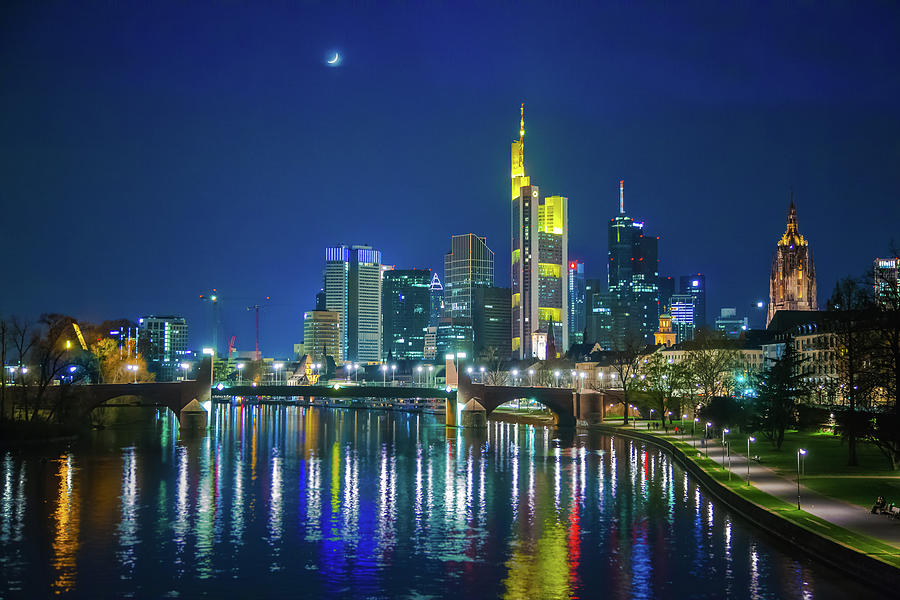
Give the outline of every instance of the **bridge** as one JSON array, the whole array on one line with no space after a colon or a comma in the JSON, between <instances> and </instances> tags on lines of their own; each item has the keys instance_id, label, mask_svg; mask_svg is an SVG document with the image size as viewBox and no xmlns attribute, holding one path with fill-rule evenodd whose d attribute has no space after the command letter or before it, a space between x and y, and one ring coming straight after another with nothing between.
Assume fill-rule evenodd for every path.
<instances>
[{"instance_id":1,"label":"bridge","mask_svg":"<svg viewBox=\"0 0 900 600\"><path fill-rule=\"evenodd\" d=\"M313 385L291 386L284 384L234 386L212 391L212 397L219 398L236 396L253 397L300 397L309 401L313 398L379 398L388 399L443 398L446 402L445 421L449 426L480 427L486 422L486 418L499 406L518 399L529 399L546 406L551 412L557 426L568 427L602 421L609 404L619 402L621 391L575 390L568 388L513 386L497 386L473 383L467 375L460 373L458 390L443 387L358 384L336 382L332 385Z\"/></svg>"},{"instance_id":2,"label":"bridge","mask_svg":"<svg viewBox=\"0 0 900 600\"><path fill-rule=\"evenodd\" d=\"M94 409L104 405L111 400L121 397L137 397L142 405L165 406L181 419L183 427L189 419L192 425L206 424L206 411L201 407L191 404L196 400L198 404L211 400L212 368L210 359L206 358L198 365L197 379L178 382L160 382L105 384L81 384L47 387L41 402L47 406L65 406L65 415L68 420L79 423L89 420L89 415Z\"/></svg>"}]
</instances>

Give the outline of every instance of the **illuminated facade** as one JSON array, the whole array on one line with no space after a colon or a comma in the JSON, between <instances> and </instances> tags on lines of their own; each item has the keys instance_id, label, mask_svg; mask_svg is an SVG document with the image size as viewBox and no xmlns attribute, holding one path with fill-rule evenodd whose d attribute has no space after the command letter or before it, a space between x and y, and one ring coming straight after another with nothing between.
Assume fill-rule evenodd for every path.
<instances>
[{"instance_id":1,"label":"illuminated facade","mask_svg":"<svg viewBox=\"0 0 900 600\"><path fill-rule=\"evenodd\" d=\"M707 323L706 298L706 289L705 275L701 273L691 275L685 275L680 277L680 293L689 295L693 298L694 310L693 322L695 328L705 327Z\"/></svg>"},{"instance_id":2,"label":"illuminated facade","mask_svg":"<svg viewBox=\"0 0 900 600\"><path fill-rule=\"evenodd\" d=\"M672 316L666 313L662 313L659 318L658 330L654 335L654 341L656 346L663 345L661 346L672 347L676 342L676 335L672 330Z\"/></svg>"},{"instance_id":3,"label":"illuminated facade","mask_svg":"<svg viewBox=\"0 0 900 600\"><path fill-rule=\"evenodd\" d=\"M303 353L309 355L317 362L325 362L326 356L331 356L338 365L342 360L341 349L341 338L340 327L341 315L336 311L316 310L303 313Z\"/></svg>"},{"instance_id":4,"label":"illuminated facade","mask_svg":"<svg viewBox=\"0 0 900 600\"><path fill-rule=\"evenodd\" d=\"M767 317L767 327L778 310L805 311L818 311L815 270L807 240L799 233L795 206L791 198L787 222L786 231L778 242L772 265L770 277L770 290Z\"/></svg>"},{"instance_id":5,"label":"illuminated facade","mask_svg":"<svg viewBox=\"0 0 900 600\"><path fill-rule=\"evenodd\" d=\"M695 298L689 294L673 294L670 299L670 303L671 327L676 337L676 343L692 340L696 327L694 320L696 312L696 307L694 302Z\"/></svg>"},{"instance_id":6,"label":"illuminated facade","mask_svg":"<svg viewBox=\"0 0 900 600\"><path fill-rule=\"evenodd\" d=\"M569 347L569 298L567 280L568 252L568 198L559 195L541 198L538 186L532 185L524 167L524 108L523 104L519 140L512 143L511 150L512 249L511 256L511 316L512 334L511 349L514 357L525 358L537 355L532 343L532 334L541 331L549 333L560 342L563 352Z\"/></svg>"},{"instance_id":7,"label":"illuminated facade","mask_svg":"<svg viewBox=\"0 0 900 600\"><path fill-rule=\"evenodd\" d=\"M327 310L340 313L341 337L341 356L343 361L360 362L373 362L381 360L381 285L382 281L381 252L368 246L350 246L342 245L326 248L324 283Z\"/></svg>"},{"instance_id":8,"label":"illuminated facade","mask_svg":"<svg viewBox=\"0 0 900 600\"><path fill-rule=\"evenodd\" d=\"M660 311L658 276L658 237L645 235L643 222L638 222L624 213L624 181L619 181L620 213L608 222L608 252L609 260L607 305L613 324L610 329L611 335L608 344L600 341L604 349L619 349L628 337L647 344L653 344Z\"/></svg>"},{"instance_id":9,"label":"illuminated facade","mask_svg":"<svg viewBox=\"0 0 900 600\"><path fill-rule=\"evenodd\" d=\"M586 325L586 281L584 273L584 262L577 261L569 261L568 276L569 334L571 344L583 344Z\"/></svg>"},{"instance_id":10,"label":"illuminated facade","mask_svg":"<svg viewBox=\"0 0 900 600\"><path fill-rule=\"evenodd\" d=\"M451 252L445 255L444 268L444 315L453 319L472 319L472 314L474 290L479 287L489 287L494 285L494 252L487 246L485 237L480 237L474 234L452 235L451 242Z\"/></svg>"},{"instance_id":11,"label":"illuminated facade","mask_svg":"<svg viewBox=\"0 0 900 600\"><path fill-rule=\"evenodd\" d=\"M486 287L475 289L473 315L474 351L476 357L505 359L509 357L510 319L511 310L510 303L510 288Z\"/></svg>"},{"instance_id":12,"label":"illuminated facade","mask_svg":"<svg viewBox=\"0 0 900 600\"><path fill-rule=\"evenodd\" d=\"M875 258L873 267L875 300L882 306L889 309L895 309L900 308L900 288L898 288L898 272L900 272L900 258L895 258L885 259Z\"/></svg>"},{"instance_id":13,"label":"illuminated facade","mask_svg":"<svg viewBox=\"0 0 900 600\"><path fill-rule=\"evenodd\" d=\"M156 316L150 315L139 318L140 335L144 336L149 342L149 352L146 358L148 370L156 374L156 381L174 381L179 374L180 364L189 354L188 347L188 326L184 317L176 316Z\"/></svg>"},{"instance_id":14,"label":"illuminated facade","mask_svg":"<svg viewBox=\"0 0 900 600\"><path fill-rule=\"evenodd\" d=\"M385 357L389 356L393 359L420 359L424 358L425 331L429 323L431 307L431 270L414 269L404 270L395 269L384 272L382 282L382 326L383 336L382 351Z\"/></svg>"}]
</instances>

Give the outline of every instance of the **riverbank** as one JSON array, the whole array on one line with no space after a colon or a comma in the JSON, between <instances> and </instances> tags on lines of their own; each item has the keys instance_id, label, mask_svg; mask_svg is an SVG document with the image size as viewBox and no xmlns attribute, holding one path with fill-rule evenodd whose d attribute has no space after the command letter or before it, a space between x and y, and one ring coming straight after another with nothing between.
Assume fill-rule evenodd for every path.
<instances>
[{"instance_id":1,"label":"riverbank","mask_svg":"<svg viewBox=\"0 0 900 600\"><path fill-rule=\"evenodd\" d=\"M555 426L553 416L543 413L529 413L514 411L508 411L500 409L496 409L488 417L488 421L498 421L508 423L538 426Z\"/></svg>"},{"instance_id":2,"label":"riverbank","mask_svg":"<svg viewBox=\"0 0 900 600\"><path fill-rule=\"evenodd\" d=\"M0 424L0 448L5 448L39 444L71 441L77 439L79 432L78 428L47 423L40 421L18 421L2 420Z\"/></svg>"},{"instance_id":3,"label":"riverbank","mask_svg":"<svg viewBox=\"0 0 900 600\"><path fill-rule=\"evenodd\" d=\"M887 592L894 592L900 572L900 547L881 539L850 530L787 502L752 485L748 485L735 471L728 471L707 454L717 455L714 448L704 448L704 452L684 439L661 431L642 431L614 425L596 425L591 428L612 435L620 435L648 442L669 451L678 462L701 482L710 494L759 527L794 545L827 564L855 578L875 584ZM872 516L884 520L876 524L892 525L887 516Z\"/></svg>"}]
</instances>

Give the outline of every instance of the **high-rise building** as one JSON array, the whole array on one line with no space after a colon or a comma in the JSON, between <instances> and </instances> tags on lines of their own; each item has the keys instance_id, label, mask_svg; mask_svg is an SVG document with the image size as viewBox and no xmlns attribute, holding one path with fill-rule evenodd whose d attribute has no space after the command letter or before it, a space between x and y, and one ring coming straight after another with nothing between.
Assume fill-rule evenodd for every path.
<instances>
[{"instance_id":1,"label":"high-rise building","mask_svg":"<svg viewBox=\"0 0 900 600\"><path fill-rule=\"evenodd\" d=\"M900 308L900 288L898 288L898 272L900 272L900 258L896 258L885 259L875 258L873 267L875 300L882 306L891 309L895 309Z\"/></svg>"},{"instance_id":2,"label":"high-rise building","mask_svg":"<svg viewBox=\"0 0 900 600\"><path fill-rule=\"evenodd\" d=\"M342 361L354 362L373 362L381 360L381 273L381 252L368 246L352 246L343 245L326 248L324 286L327 310L336 312L340 314L341 348Z\"/></svg>"},{"instance_id":3,"label":"high-rise building","mask_svg":"<svg viewBox=\"0 0 900 600\"><path fill-rule=\"evenodd\" d=\"M660 313L667 313L669 306L671 296L675 293L675 279L670 276L665 277L659 277L659 301Z\"/></svg>"},{"instance_id":4,"label":"high-rise building","mask_svg":"<svg viewBox=\"0 0 900 600\"><path fill-rule=\"evenodd\" d=\"M138 322L139 334L149 341L149 353L145 357L149 371L155 373L158 381L173 381L177 379L181 362L188 357L188 326L184 317L178 316L161 316L149 315L140 318Z\"/></svg>"},{"instance_id":5,"label":"high-rise building","mask_svg":"<svg viewBox=\"0 0 900 600\"><path fill-rule=\"evenodd\" d=\"M620 213L609 221L608 232L609 263L608 282L609 293L618 297L613 306L625 311L623 315L612 318L625 324L624 337L619 337L619 332L613 331L612 348L619 348L628 336L647 344L653 344L660 311L658 279L658 237L645 235L643 222L638 222L624 212L624 181L619 181Z\"/></svg>"},{"instance_id":6,"label":"high-rise building","mask_svg":"<svg viewBox=\"0 0 900 600\"><path fill-rule=\"evenodd\" d=\"M705 327L707 325L706 310L706 288L705 275L701 273L693 275L685 275L680 277L680 293L690 295L694 300L694 324L695 328Z\"/></svg>"},{"instance_id":7,"label":"high-rise building","mask_svg":"<svg viewBox=\"0 0 900 600\"><path fill-rule=\"evenodd\" d=\"M778 242L772 264L770 278L770 290L767 317L767 327L778 310L805 311L818 311L815 270L808 242L799 232L796 210L791 196L786 231Z\"/></svg>"},{"instance_id":8,"label":"high-rise building","mask_svg":"<svg viewBox=\"0 0 900 600\"><path fill-rule=\"evenodd\" d=\"M689 294L672 294L670 302L671 327L676 336L676 344L693 339L696 326L694 320L696 309L693 296Z\"/></svg>"},{"instance_id":9,"label":"high-rise building","mask_svg":"<svg viewBox=\"0 0 900 600\"><path fill-rule=\"evenodd\" d=\"M728 339L736 339L740 338L741 334L748 329L748 317L738 318L736 315L736 308L721 308L720 315L715 322L716 330L723 332Z\"/></svg>"},{"instance_id":10,"label":"high-rise building","mask_svg":"<svg viewBox=\"0 0 900 600\"><path fill-rule=\"evenodd\" d=\"M565 353L569 344L569 319L566 269L568 264L568 198L559 195L541 198L538 186L531 185L530 177L525 174L524 157L524 108L523 104L520 123L520 138L511 145L512 254L511 258L512 352L518 359L537 355L532 347L533 332L545 331Z\"/></svg>"},{"instance_id":11,"label":"high-rise building","mask_svg":"<svg viewBox=\"0 0 900 600\"><path fill-rule=\"evenodd\" d=\"M393 359L420 359L424 358L425 331L429 324L431 308L431 271L419 269L398 270L385 270L382 281L382 330L383 334L382 351L385 358L389 356Z\"/></svg>"},{"instance_id":12,"label":"high-rise building","mask_svg":"<svg viewBox=\"0 0 900 600\"><path fill-rule=\"evenodd\" d=\"M486 245L486 238L471 234L451 236L451 252L445 255L444 268L444 295L445 315L453 319L471 319L474 288L494 286L494 252Z\"/></svg>"},{"instance_id":13,"label":"high-rise building","mask_svg":"<svg viewBox=\"0 0 900 600\"><path fill-rule=\"evenodd\" d=\"M511 328L510 321L511 311L510 300L510 288L482 287L475 290L474 297L473 318L474 348L475 356L490 357L505 359L510 356L510 347L509 343Z\"/></svg>"},{"instance_id":14,"label":"high-rise building","mask_svg":"<svg viewBox=\"0 0 900 600\"><path fill-rule=\"evenodd\" d=\"M586 281L584 273L584 262L569 260L568 276L569 334L569 341L573 344L583 344L586 325Z\"/></svg>"},{"instance_id":15,"label":"high-rise building","mask_svg":"<svg viewBox=\"0 0 900 600\"><path fill-rule=\"evenodd\" d=\"M430 286L430 307L429 326L436 327L443 313L444 307L444 299L443 286L436 272L434 272Z\"/></svg>"},{"instance_id":16,"label":"high-rise building","mask_svg":"<svg viewBox=\"0 0 900 600\"><path fill-rule=\"evenodd\" d=\"M342 361L341 348L341 337L340 326L341 316L337 311L316 310L303 313L303 353L313 356L313 361L325 362L326 356L331 356L338 365Z\"/></svg>"},{"instance_id":17,"label":"high-rise building","mask_svg":"<svg viewBox=\"0 0 900 600\"><path fill-rule=\"evenodd\" d=\"M594 315L595 299L597 294L605 294L607 291L607 283L606 278L601 279L595 278L586 278L585 287L585 337L583 342L593 344L598 342L599 336L599 319Z\"/></svg>"}]
</instances>

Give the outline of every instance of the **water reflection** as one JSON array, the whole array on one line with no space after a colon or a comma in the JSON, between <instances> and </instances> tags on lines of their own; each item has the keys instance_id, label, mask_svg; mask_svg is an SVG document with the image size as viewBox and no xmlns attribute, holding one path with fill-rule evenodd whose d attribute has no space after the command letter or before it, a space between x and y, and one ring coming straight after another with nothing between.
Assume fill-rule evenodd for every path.
<instances>
[{"instance_id":1,"label":"water reflection","mask_svg":"<svg viewBox=\"0 0 900 600\"><path fill-rule=\"evenodd\" d=\"M206 437L182 438L173 419L158 414L150 430L98 432L95 438L52 458L52 473L42 477L45 457L5 454L0 462L0 559L4 567L0 588L35 597L61 591L84 597L129 595L252 596L261 577L271 589L313 597L466 596L520 598L608 596L615 598L741 597L756 598L801 598L865 592L763 536L714 504L670 458L649 447L620 438L493 422L483 432L447 428L428 416L309 408L219 406ZM107 512L109 487L91 483L112 476L119 504ZM45 510L38 482L52 479L52 499ZM41 558L44 545L52 550L49 559ZM47 569L52 578L33 577Z\"/></svg>"}]
</instances>

